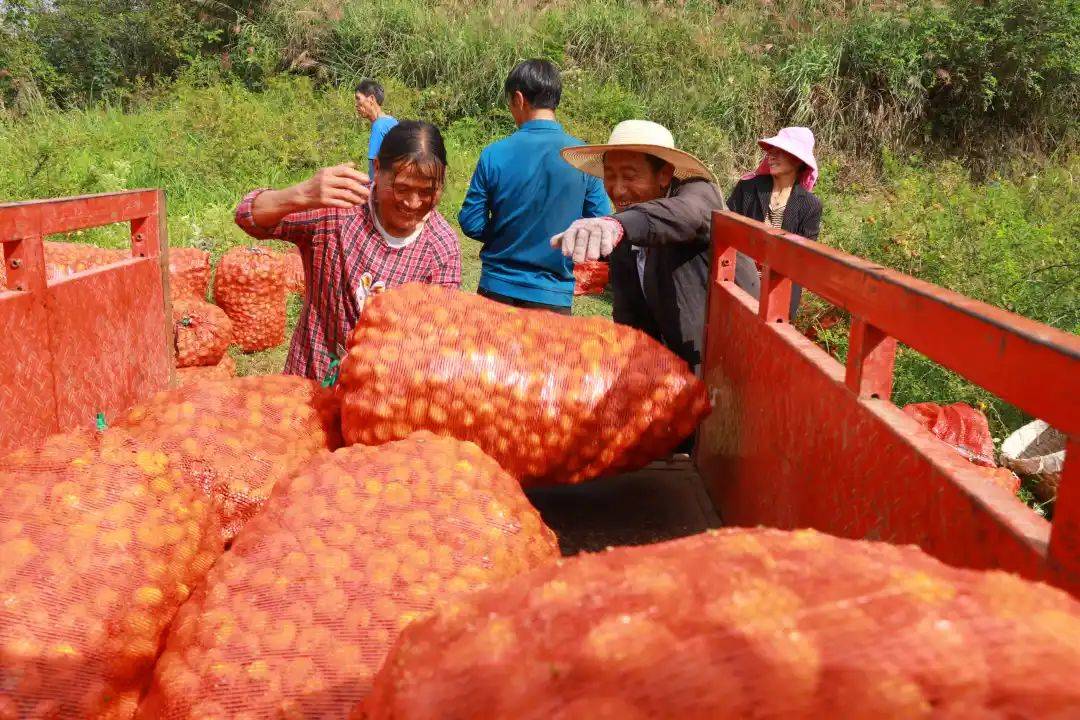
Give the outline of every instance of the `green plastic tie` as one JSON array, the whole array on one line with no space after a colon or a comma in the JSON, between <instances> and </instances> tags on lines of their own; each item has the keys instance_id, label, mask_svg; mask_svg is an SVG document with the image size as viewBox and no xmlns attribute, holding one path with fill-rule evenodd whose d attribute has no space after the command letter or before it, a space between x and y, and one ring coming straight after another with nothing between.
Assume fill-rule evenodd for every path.
<instances>
[{"instance_id":1,"label":"green plastic tie","mask_svg":"<svg viewBox=\"0 0 1080 720\"><path fill-rule=\"evenodd\" d=\"M326 374L323 379L321 384L323 388L328 388L334 386L338 379L340 360L337 358L332 358Z\"/></svg>"},{"instance_id":2,"label":"green plastic tie","mask_svg":"<svg viewBox=\"0 0 1080 720\"><path fill-rule=\"evenodd\" d=\"M99 412L96 416L96 427L99 432L102 432L106 430L108 426L103 412Z\"/></svg>"}]
</instances>

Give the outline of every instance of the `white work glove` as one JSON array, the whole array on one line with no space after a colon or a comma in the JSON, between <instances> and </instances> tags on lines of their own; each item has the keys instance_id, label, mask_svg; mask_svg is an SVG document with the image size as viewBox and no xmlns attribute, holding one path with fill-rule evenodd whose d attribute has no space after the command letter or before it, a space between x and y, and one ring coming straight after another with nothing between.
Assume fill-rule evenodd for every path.
<instances>
[{"instance_id":1,"label":"white work glove","mask_svg":"<svg viewBox=\"0 0 1080 720\"><path fill-rule=\"evenodd\" d=\"M610 254L621 240L624 234L624 230L620 222L611 217L602 217L598 218L585 218L574 221L567 230L552 237L550 242L553 248L561 248L564 256L571 257L575 263L597 260Z\"/></svg>"}]
</instances>

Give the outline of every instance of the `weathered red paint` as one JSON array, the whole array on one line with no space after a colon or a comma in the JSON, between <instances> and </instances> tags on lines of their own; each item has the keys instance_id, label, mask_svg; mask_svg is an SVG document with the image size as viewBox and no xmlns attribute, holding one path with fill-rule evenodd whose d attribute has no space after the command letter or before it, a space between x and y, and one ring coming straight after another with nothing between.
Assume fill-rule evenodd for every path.
<instances>
[{"instance_id":1,"label":"weathered red paint","mask_svg":"<svg viewBox=\"0 0 1080 720\"><path fill-rule=\"evenodd\" d=\"M166 320L171 316L167 291L167 258L164 228L164 199L161 191L145 190L46 201L0 204L0 233L9 290L0 290L0 452L5 452L52 433L78 427L92 427L96 413L103 412L108 419L140 399L169 386L174 371ZM43 236L118 222L132 223L132 258L46 283Z\"/></svg>"},{"instance_id":2,"label":"weathered red paint","mask_svg":"<svg viewBox=\"0 0 1080 720\"><path fill-rule=\"evenodd\" d=\"M725 524L815 528L843 536L917 544L948 563L979 568L1003 568L1080 592L1080 450L1070 450L1053 527L906 416L889 401L895 342L903 342L1070 435L1075 449L1080 428L1080 339L821 245L729 213L715 213L713 223L714 258L703 373L716 407L702 426L696 461ZM733 260L736 249L762 262L765 274L776 272L852 313L851 357L847 369L785 322L764 322L757 302L734 285Z\"/></svg>"}]
</instances>

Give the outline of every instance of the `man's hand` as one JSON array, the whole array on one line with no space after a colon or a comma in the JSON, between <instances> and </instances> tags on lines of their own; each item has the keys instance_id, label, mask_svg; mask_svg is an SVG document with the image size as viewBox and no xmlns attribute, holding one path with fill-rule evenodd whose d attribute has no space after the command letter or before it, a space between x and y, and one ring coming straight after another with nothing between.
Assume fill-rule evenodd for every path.
<instances>
[{"instance_id":1,"label":"man's hand","mask_svg":"<svg viewBox=\"0 0 1080 720\"><path fill-rule=\"evenodd\" d=\"M313 209L329 207L348 209L367 201L370 194L370 180L367 175L357 170L355 163L351 162L335 166L323 168L318 171L309 179L295 186L298 204L305 209Z\"/></svg>"},{"instance_id":2,"label":"man's hand","mask_svg":"<svg viewBox=\"0 0 1080 720\"><path fill-rule=\"evenodd\" d=\"M602 217L600 218L586 218L577 220L565 231L552 237L551 242L552 247L561 248L564 256L571 257L575 263L595 260L610 254L621 240L624 234L623 226L613 217Z\"/></svg>"}]
</instances>

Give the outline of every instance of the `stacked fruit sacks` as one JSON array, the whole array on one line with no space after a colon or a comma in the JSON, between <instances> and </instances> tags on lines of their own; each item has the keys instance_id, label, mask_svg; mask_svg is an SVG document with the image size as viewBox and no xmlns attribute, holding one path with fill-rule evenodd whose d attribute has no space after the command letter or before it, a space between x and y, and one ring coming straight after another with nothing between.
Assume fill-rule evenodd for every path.
<instances>
[{"instance_id":1,"label":"stacked fruit sacks","mask_svg":"<svg viewBox=\"0 0 1080 720\"><path fill-rule=\"evenodd\" d=\"M376 449L357 445L319 456L304 472L279 484L265 510L242 529L230 551L214 566L207 580L178 615L156 668L153 684L139 714L148 720L258 718L342 718L366 695L372 678L397 635L409 622L449 598L554 561L559 554L555 538L526 499L517 482L472 444L420 433Z\"/></svg>"}]
</instances>

